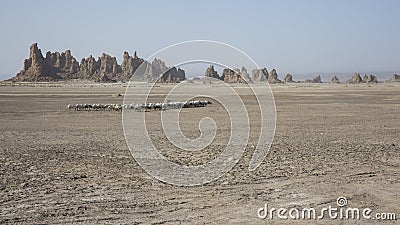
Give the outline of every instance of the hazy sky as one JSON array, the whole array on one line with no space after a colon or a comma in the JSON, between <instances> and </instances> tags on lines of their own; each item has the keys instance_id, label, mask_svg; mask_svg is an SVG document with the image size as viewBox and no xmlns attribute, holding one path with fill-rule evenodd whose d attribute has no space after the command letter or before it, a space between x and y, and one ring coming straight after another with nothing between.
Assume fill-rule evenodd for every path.
<instances>
[{"instance_id":1,"label":"hazy sky","mask_svg":"<svg viewBox=\"0 0 400 225\"><path fill-rule=\"evenodd\" d=\"M277 69L279 74L289 73L340 72L366 72L387 71L400 72L400 1L394 0L352 0L254 1L114 1L32 1L4 0L0 2L1 45L0 58L0 80L11 77L23 68L23 60L29 56L29 46L37 41L44 55L46 51L64 51L71 48L72 53L78 60L91 54L97 57L105 52L117 57L120 64L123 51L138 51L139 56L146 58L159 49L178 42L196 39L206 39L224 42L239 48L253 58L259 65Z\"/></svg>"}]
</instances>

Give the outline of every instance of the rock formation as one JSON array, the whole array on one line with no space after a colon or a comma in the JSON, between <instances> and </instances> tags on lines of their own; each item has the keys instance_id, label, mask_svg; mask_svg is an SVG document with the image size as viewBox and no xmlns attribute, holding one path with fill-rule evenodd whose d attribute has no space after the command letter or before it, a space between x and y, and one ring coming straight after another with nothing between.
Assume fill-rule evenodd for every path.
<instances>
[{"instance_id":1,"label":"rock formation","mask_svg":"<svg viewBox=\"0 0 400 225\"><path fill-rule=\"evenodd\" d=\"M57 73L60 77L64 78L65 75L69 75L77 73L79 69L79 64L76 59L72 56L70 50L66 50L65 54L64 52L60 54L59 52L52 53L48 51L46 54L46 58L45 59L47 62L50 71L51 69L53 73ZM36 47L37 49L37 44Z\"/></svg>"},{"instance_id":2,"label":"rock formation","mask_svg":"<svg viewBox=\"0 0 400 225\"><path fill-rule=\"evenodd\" d=\"M246 83L246 80L241 77L241 71L238 69L233 69L235 70L229 69L224 69L221 78L222 80L227 83Z\"/></svg>"},{"instance_id":3,"label":"rock formation","mask_svg":"<svg viewBox=\"0 0 400 225\"><path fill-rule=\"evenodd\" d=\"M244 82L250 83L251 81L251 80L248 73L246 68L243 66L240 72L241 79L242 78L246 81Z\"/></svg>"},{"instance_id":4,"label":"rock formation","mask_svg":"<svg viewBox=\"0 0 400 225\"><path fill-rule=\"evenodd\" d=\"M253 82L264 82L268 79L269 75L268 77L268 72L266 68L261 68L263 69L253 69L252 72L252 76L251 78Z\"/></svg>"},{"instance_id":5,"label":"rock formation","mask_svg":"<svg viewBox=\"0 0 400 225\"><path fill-rule=\"evenodd\" d=\"M368 78L369 78L367 74L364 74L363 78L362 79L362 83L367 83Z\"/></svg>"},{"instance_id":6,"label":"rock formation","mask_svg":"<svg viewBox=\"0 0 400 225\"><path fill-rule=\"evenodd\" d=\"M159 59L155 58L151 63L146 61L143 62L138 69L134 74L131 79L133 81L146 81L155 82L153 81L160 82L173 83L182 81L186 79L184 70L174 67L170 68L165 65L165 64L166 63Z\"/></svg>"},{"instance_id":7,"label":"rock formation","mask_svg":"<svg viewBox=\"0 0 400 225\"><path fill-rule=\"evenodd\" d=\"M87 80L95 80L95 76L100 70L100 63L96 61L96 60L91 54L88 58L84 58L81 60L79 72L77 76L74 78L77 78Z\"/></svg>"},{"instance_id":8,"label":"rock formation","mask_svg":"<svg viewBox=\"0 0 400 225\"><path fill-rule=\"evenodd\" d=\"M317 76L312 79L307 79L303 82L306 83L322 83L322 81L320 75Z\"/></svg>"},{"instance_id":9,"label":"rock formation","mask_svg":"<svg viewBox=\"0 0 400 225\"><path fill-rule=\"evenodd\" d=\"M338 78L336 77L338 76L333 76L330 82L331 83L339 84L340 82Z\"/></svg>"},{"instance_id":10,"label":"rock formation","mask_svg":"<svg viewBox=\"0 0 400 225\"><path fill-rule=\"evenodd\" d=\"M169 70L171 68L168 68L162 60L156 58L152 61L151 65L151 69L153 77L157 78L161 75ZM148 75L151 76L151 74Z\"/></svg>"},{"instance_id":11,"label":"rock formation","mask_svg":"<svg viewBox=\"0 0 400 225\"><path fill-rule=\"evenodd\" d=\"M30 50L29 59L25 59L24 63L24 67L22 71L16 75L20 77L21 81L30 81L34 79L36 79L40 81L52 80L57 78L55 74L50 74L50 69L45 60L41 52L38 48L37 44L33 44L30 48ZM48 76L41 76L43 77L37 76L40 74L45 74Z\"/></svg>"},{"instance_id":12,"label":"rock formation","mask_svg":"<svg viewBox=\"0 0 400 225\"><path fill-rule=\"evenodd\" d=\"M361 83L362 81L362 79L359 73L355 73L351 79L347 81L347 83L354 84Z\"/></svg>"},{"instance_id":13,"label":"rock formation","mask_svg":"<svg viewBox=\"0 0 400 225\"><path fill-rule=\"evenodd\" d=\"M100 73L103 74L108 74L106 75L110 78L114 78L117 74L122 73L122 69L121 68L118 64L116 58L104 53L103 53L101 57L99 57L100 67Z\"/></svg>"},{"instance_id":14,"label":"rock formation","mask_svg":"<svg viewBox=\"0 0 400 225\"><path fill-rule=\"evenodd\" d=\"M120 81L125 82L130 80L144 60L138 57L135 51L133 57L128 54L128 52L124 52L123 57L123 63L119 65L116 58L104 53L96 60L91 54L88 58L83 58L79 64L75 58L71 54L70 50L61 53L57 52L53 53L47 52L44 58L36 42L30 48L30 53L29 58L24 61L24 68L14 77L9 80L14 81L26 81L30 82L45 81L59 81L77 79L99 82L113 82ZM163 61L156 59L150 63L146 62L144 66L146 73L139 73L135 79L145 81L156 81L162 73L169 72L159 80L162 82L178 82L185 79L185 71L175 68L168 68Z\"/></svg>"},{"instance_id":15,"label":"rock formation","mask_svg":"<svg viewBox=\"0 0 400 225\"><path fill-rule=\"evenodd\" d=\"M363 83L378 83L377 77L373 75L369 75L365 74L362 80Z\"/></svg>"},{"instance_id":16,"label":"rock formation","mask_svg":"<svg viewBox=\"0 0 400 225\"><path fill-rule=\"evenodd\" d=\"M48 52L46 53L46 57L43 57L41 50L38 47L36 43L31 45L30 50L29 58L24 60L24 68L13 78L10 80L19 81L49 81L62 80L78 72L79 68L79 65L75 58L71 56L71 52L68 50L60 54L59 52L52 53Z\"/></svg>"},{"instance_id":17,"label":"rock formation","mask_svg":"<svg viewBox=\"0 0 400 225\"><path fill-rule=\"evenodd\" d=\"M398 82L400 82L400 75L394 74L389 80L389 82L393 83Z\"/></svg>"},{"instance_id":18,"label":"rock formation","mask_svg":"<svg viewBox=\"0 0 400 225\"><path fill-rule=\"evenodd\" d=\"M378 83L379 82L377 78L377 76L373 75L369 75L369 77L367 81L367 83Z\"/></svg>"},{"instance_id":19,"label":"rock formation","mask_svg":"<svg viewBox=\"0 0 400 225\"><path fill-rule=\"evenodd\" d=\"M185 80L185 73L182 69L174 67L170 68L172 69L169 69L161 75L158 77L156 82L161 83L177 83Z\"/></svg>"},{"instance_id":20,"label":"rock formation","mask_svg":"<svg viewBox=\"0 0 400 225\"><path fill-rule=\"evenodd\" d=\"M137 52L135 50L133 57L130 56L128 52L124 52L123 57L123 61L121 65L121 68L124 76L128 77L133 74L134 74L138 67L145 61L137 56Z\"/></svg>"},{"instance_id":21,"label":"rock formation","mask_svg":"<svg viewBox=\"0 0 400 225\"><path fill-rule=\"evenodd\" d=\"M99 57L97 61L91 54L87 59L82 59L79 67L79 71L73 78L85 80L89 80L97 82L116 81L127 81L130 77L123 78L123 71L120 65L118 65L116 58L104 53Z\"/></svg>"},{"instance_id":22,"label":"rock formation","mask_svg":"<svg viewBox=\"0 0 400 225\"><path fill-rule=\"evenodd\" d=\"M284 82L287 83L294 83L293 78L294 77L290 74L287 74L284 79Z\"/></svg>"},{"instance_id":23,"label":"rock formation","mask_svg":"<svg viewBox=\"0 0 400 225\"><path fill-rule=\"evenodd\" d=\"M218 76L218 72L214 69L214 65L211 65L206 69L205 74L206 77L210 77L218 79L221 79L219 75Z\"/></svg>"},{"instance_id":24,"label":"rock formation","mask_svg":"<svg viewBox=\"0 0 400 225\"><path fill-rule=\"evenodd\" d=\"M274 69L273 68L269 74L268 81L271 84L278 84L283 83L278 77L277 71Z\"/></svg>"}]
</instances>

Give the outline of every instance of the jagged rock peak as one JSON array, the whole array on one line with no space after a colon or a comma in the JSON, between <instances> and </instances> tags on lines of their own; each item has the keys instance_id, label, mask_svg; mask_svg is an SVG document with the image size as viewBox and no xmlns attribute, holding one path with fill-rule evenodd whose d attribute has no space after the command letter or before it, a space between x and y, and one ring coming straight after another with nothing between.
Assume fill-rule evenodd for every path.
<instances>
[{"instance_id":1,"label":"jagged rock peak","mask_svg":"<svg viewBox=\"0 0 400 225\"><path fill-rule=\"evenodd\" d=\"M240 71L240 69L236 68L232 70L232 69L227 68L225 69L224 69L221 76L221 80L222 80L227 83L244 83L248 82L241 76L242 72L244 76L244 73L247 73L247 70L244 70Z\"/></svg>"},{"instance_id":2,"label":"jagged rock peak","mask_svg":"<svg viewBox=\"0 0 400 225\"><path fill-rule=\"evenodd\" d=\"M269 72L268 82L271 84L278 84L283 83L278 77L278 75L276 69L272 69L270 73Z\"/></svg>"},{"instance_id":3,"label":"jagged rock peak","mask_svg":"<svg viewBox=\"0 0 400 225\"><path fill-rule=\"evenodd\" d=\"M128 52L124 52L123 57L123 61L121 65L122 72L125 77L127 78L132 76L139 67L144 61L144 60L137 57L137 54L135 50L133 58L130 56Z\"/></svg>"},{"instance_id":4,"label":"jagged rock peak","mask_svg":"<svg viewBox=\"0 0 400 225\"><path fill-rule=\"evenodd\" d=\"M99 82L104 82L127 81L133 76L135 72L144 61L143 59L138 57L136 51L134 53L132 58L127 51L123 53L123 61L121 65L119 65L116 58L104 53L96 60L92 55L81 60L80 63L73 57L71 51L67 50L61 53L47 51L45 59L37 43L33 43L30 47L29 59L25 59L23 69L14 77L8 80L13 81L28 81L32 82L41 81L56 81L76 79L87 80ZM169 69L162 60L156 59L150 64L151 67L149 77L138 79L141 80L154 80L161 74L169 70ZM184 71L180 69L172 69L169 74L173 77L165 80L181 80L184 75Z\"/></svg>"},{"instance_id":5,"label":"jagged rock peak","mask_svg":"<svg viewBox=\"0 0 400 225\"><path fill-rule=\"evenodd\" d=\"M293 78L293 76L292 75L288 73L285 77L284 80L285 83L294 83Z\"/></svg>"},{"instance_id":6,"label":"jagged rock peak","mask_svg":"<svg viewBox=\"0 0 400 225\"><path fill-rule=\"evenodd\" d=\"M161 83L178 83L187 79L185 77L185 72L181 69L180 68L172 67L173 68L169 69L160 76L157 78L156 82Z\"/></svg>"},{"instance_id":7,"label":"jagged rock peak","mask_svg":"<svg viewBox=\"0 0 400 225\"><path fill-rule=\"evenodd\" d=\"M252 72L252 78L251 78L253 82L265 82L268 78L269 77L268 73L267 68L263 67L265 68L259 69L253 69Z\"/></svg>"},{"instance_id":8,"label":"jagged rock peak","mask_svg":"<svg viewBox=\"0 0 400 225\"><path fill-rule=\"evenodd\" d=\"M353 84L362 83L362 79L359 73L355 73L350 80L347 81L347 83Z\"/></svg>"},{"instance_id":9,"label":"jagged rock peak","mask_svg":"<svg viewBox=\"0 0 400 225\"><path fill-rule=\"evenodd\" d=\"M248 83L252 82L246 68L243 66L242 67L240 73L241 78L244 79L246 83Z\"/></svg>"},{"instance_id":10,"label":"jagged rock peak","mask_svg":"<svg viewBox=\"0 0 400 225\"><path fill-rule=\"evenodd\" d=\"M398 82L400 82L400 75L394 74L389 80L389 82L393 83Z\"/></svg>"},{"instance_id":11,"label":"jagged rock peak","mask_svg":"<svg viewBox=\"0 0 400 225\"><path fill-rule=\"evenodd\" d=\"M64 80L70 78L74 74L78 72L79 68L79 64L75 58L71 54L70 50L65 50L67 51L61 53L57 52L53 53L49 52L46 53L46 58L44 58L41 51L38 47L37 43L35 43L30 46L30 51L29 58L24 60L24 68L14 77L9 80L16 81L51 81Z\"/></svg>"},{"instance_id":12,"label":"jagged rock peak","mask_svg":"<svg viewBox=\"0 0 400 225\"><path fill-rule=\"evenodd\" d=\"M318 75L312 79L307 79L303 82L306 83L322 83L322 81L320 75Z\"/></svg>"},{"instance_id":13,"label":"jagged rock peak","mask_svg":"<svg viewBox=\"0 0 400 225\"><path fill-rule=\"evenodd\" d=\"M37 59L39 58L43 59L43 56L41 51L38 47L38 45L39 44L35 43L31 45L30 48L30 55L29 57L33 59Z\"/></svg>"},{"instance_id":14,"label":"jagged rock peak","mask_svg":"<svg viewBox=\"0 0 400 225\"><path fill-rule=\"evenodd\" d=\"M216 78L217 79L221 79L219 75L218 76L218 72L214 69L214 65L210 65L209 68L208 66L205 72L205 76L208 77Z\"/></svg>"},{"instance_id":15,"label":"jagged rock peak","mask_svg":"<svg viewBox=\"0 0 400 225\"><path fill-rule=\"evenodd\" d=\"M336 77L338 76L333 76L330 82L332 83L339 84L340 82L338 78Z\"/></svg>"},{"instance_id":16,"label":"jagged rock peak","mask_svg":"<svg viewBox=\"0 0 400 225\"><path fill-rule=\"evenodd\" d=\"M376 76L371 74L372 75L369 75L365 74L362 80L363 83L378 83L378 80Z\"/></svg>"}]
</instances>

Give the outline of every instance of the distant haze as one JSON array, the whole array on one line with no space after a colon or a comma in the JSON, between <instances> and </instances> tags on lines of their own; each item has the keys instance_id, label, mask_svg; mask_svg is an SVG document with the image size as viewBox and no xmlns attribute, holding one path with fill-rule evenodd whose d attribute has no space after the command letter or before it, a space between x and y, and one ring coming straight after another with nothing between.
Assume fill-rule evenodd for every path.
<instances>
[{"instance_id":1,"label":"distant haze","mask_svg":"<svg viewBox=\"0 0 400 225\"><path fill-rule=\"evenodd\" d=\"M77 61L92 54L96 58L104 52L117 57L119 63L122 63L122 55L125 50L131 53L137 49L139 57L146 58L158 50L174 43L196 39L201 39L221 41L239 48L253 58L260 67L276 68L281 79L289 72L297 79L310 78L320 74L324 81L336 74L341 80L350 78L354 72L374 74L381 80L386 79L394 73L400 74L400 17L398 13L400 1L392 0L353 0L321 1L317 0L299 1L292 0L274 1L122 1L115 2L90 1L24 1L6 0L0 2L1 45L0 58L0 81L13 76L23 68L23 60L29 56L29 46L36 41L44 54L48 51L64 51L69 48ZM204 71L187 71L189 77L193 74L203 75ZM250 74L252 68L247 68Z\"/></svg>"}]
</instances>

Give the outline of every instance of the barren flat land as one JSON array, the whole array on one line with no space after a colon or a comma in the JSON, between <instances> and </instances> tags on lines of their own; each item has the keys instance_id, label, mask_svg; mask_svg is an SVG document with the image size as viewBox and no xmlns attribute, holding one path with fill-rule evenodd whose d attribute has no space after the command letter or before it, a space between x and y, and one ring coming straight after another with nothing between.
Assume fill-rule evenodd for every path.
<instances>
[{"instance_id":1,"label":"barren flat land","mask_svg":"<svg viewBox=\"0 0 400 225\"><path fill-rule=\"evenodd\" d=\"M375 212L400 212L400 84L355 85L311 84L272 85L276 106L277 123L274 142L265 160L255 171L249 172L248 165L252 153L251 140L245 154L232 170L216 181L200 186L189 187L172 185L158 181L145 172L135 161L126 144L122 127L122 113L113 111L69 111L66 106L72 103L122 103L126 84L85 84L52 83L42 84L4 85L0 87L0 223L43 224L73 223L90 224L243 224L283 223L316 224L346 223L375 224L373 220L350 221L346 220L297 220L259 219L256 211L266 203L271 207L282 207L289 208L337 206L336 199L342 196L347 198L349 207L370 208ZM200 155L176 151L163 135L158 122L151 123L148 127L155 145L164 149L164 154L172 160L191 165L202 163L220 153L229 135L230 123L223 108L216 103L202 108L182 110L181 127L188 137L198 137L198 124L201 117L209 116L215 118L219 130L215 141ZM160 111L147 112L150 117L158 117ZM169 89L169 85L158 85L157 90ZM203 88L206 92L207 86L194 84L194 88ZM250 110L254 98L248 98ZM399 221L385 221L390 225Z\"/></svg>"}]
</instances>

